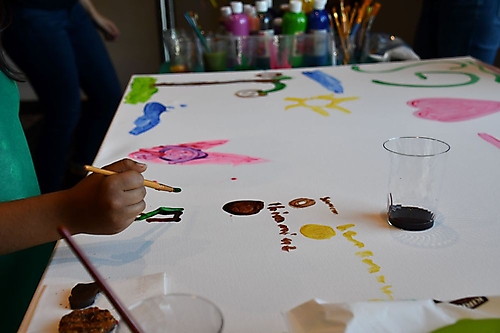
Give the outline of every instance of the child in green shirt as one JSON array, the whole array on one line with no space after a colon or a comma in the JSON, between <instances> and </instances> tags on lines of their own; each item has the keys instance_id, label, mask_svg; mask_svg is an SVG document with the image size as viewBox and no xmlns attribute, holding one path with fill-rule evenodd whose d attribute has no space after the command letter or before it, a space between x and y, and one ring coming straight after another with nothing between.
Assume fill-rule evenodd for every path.
<instances>
[{"instance_id":1,"label":"child in green shirt","mask_svg":"<svg viewBox=\"0 0 500 333\"><path fill-rule=\"evenodd\" d=\"M92 174L72 188L68 190L41 195L39 189L29 150L18 115L19 105L19 95L15 81L18 77L5 60L3 50L0 43L0 294L2 298L0 305L0 332L7 333L16 332L28 307L30 301L53 250L54 242L60 238L56 226L63 225L73 234L85 233L90 234L116 234L127 228L145 208L144 198L146 193L141 173L146 170L146 165L125 158L104 168L118 172L111 176ZM4 0L0 0L0 36L6 25L7 11L4 7Z\"/></svg>"}]
</instances>

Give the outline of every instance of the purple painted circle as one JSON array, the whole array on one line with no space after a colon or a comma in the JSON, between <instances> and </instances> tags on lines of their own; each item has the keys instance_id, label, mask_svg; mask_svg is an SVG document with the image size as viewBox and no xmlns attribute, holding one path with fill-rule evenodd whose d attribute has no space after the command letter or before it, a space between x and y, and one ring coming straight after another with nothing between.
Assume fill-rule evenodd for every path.
<instances>
[{"instance_id":1,"label":"purple painted circle","mask_svg":"<svg viewBox=\"0 0 500 333\"><path fill-rule=\"evenodd\" d=\"M186 162L197 159L205 158L208 154L198 149L191 148L187 147L171 146L166 146L168 147L163 148L159 151L160 153L160 159L176 163L181 163Z\"/></svg>"}]
</instances>

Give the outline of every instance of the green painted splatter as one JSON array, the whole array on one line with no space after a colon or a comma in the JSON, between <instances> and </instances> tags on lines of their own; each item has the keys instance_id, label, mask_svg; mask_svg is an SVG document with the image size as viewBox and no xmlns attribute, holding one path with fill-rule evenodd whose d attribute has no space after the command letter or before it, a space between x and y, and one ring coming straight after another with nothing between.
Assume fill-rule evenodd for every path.
<instances>
[{"instance_id":1,"label":"green painted splatter","mask_svg":"<svg viewBox=\"0 0 500 333\"><path fill-rule=\"evenodd\" d=\"M479 70L485 73L493 75L495 77L495 81L496 83L500 83L500 73L496 72L493 72L493 71L486 68L484 67L487 66L491 66L486 64L484 65L478 62L470 61L468 61L468 63L479 68Z\"/></svg>"},{"instance_id":2,"label":"green painted splatter","mask_svg":"<svg viewBox=\"0 0 500 333\"><path fill-rule=\"evenodd\" d=\"M431 332L432 333L468 333L472 332L477 333L500 333L500 319L462 319L453 324L440 328Z\"/></svg>"},{"instance_id":3,"label":"green painted splatter","mask_svg":"<svg viewBox=\"0 0 500 333\"><path fill-rule=\"evenodd\" d=\"M132 82L130 92L126 95L125 99L125 103L131 104L144 103L148 101L151 97L153 95L159 90L155 85L156 81L156 78L150 77L135 77Z\"/></svg>"},{"instance_id":4,"label":"green painted splatter","mask_svg":"<svg viewBox=\"0 0 500 333\"><path fill-rule=\"evenodd\" d=\"M285 88L286 88L286 84L281 82L283 80L289 80L293 78L286 76L280 76L275 78L274 77L272 84L275 86L271 89L267 90L259 90L259 95L261 96L265 96L270 93L282 90Z\"/></svg>"},{"instance_id":5,"label":"green painted splatter","mask_svg":"<svg viewBox=\"0 0 500 333\"><path fill-rule=\"evenodd\" d=\"M138 221L145 220L152 217L156 215L176 215L176 213L182 213L184 209L185 208L160 207L155 210L146 213L142 213L134 220Z\"/></svg>"}]
</instances>

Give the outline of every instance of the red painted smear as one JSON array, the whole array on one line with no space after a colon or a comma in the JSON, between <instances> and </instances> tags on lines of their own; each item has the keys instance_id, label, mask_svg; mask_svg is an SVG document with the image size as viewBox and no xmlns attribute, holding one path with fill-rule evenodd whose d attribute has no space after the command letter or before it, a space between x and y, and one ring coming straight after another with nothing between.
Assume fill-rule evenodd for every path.
<instances>
[{"instance_id":1,"label":"red painted smear","mask_svg":"<svg viewBox=\"0 0 500 333\"><path fill-rule=\"evenodd\" d=\"M238 179L236 177L232 177L232 178L230 179L234 181Z\"/></svg>"},{"instance_id":2,"label":"red painted smear","mask_svg":"<svg viewBox=\"0 0 500 333\"><path fill-rule=\"evenodd\" d=\"M410 101L407 104L419 109L413 113L416 116L424 119L445 122L454 122L470 120L492 114L500 111L500 102L495 101L468 99L454 98L424 98Z\"/></svg>"},{"instance_id":3,"label":"red painted smear","mask_svg":"<svg viewBox=\"0 0 500 333\"><path fill-rule=\"evenodd\" d=\"M486 133L478 133L479 138L480 137L487 142L491 143L491 144L500 149L500 140Z\"/></svg>"}]
</instances>

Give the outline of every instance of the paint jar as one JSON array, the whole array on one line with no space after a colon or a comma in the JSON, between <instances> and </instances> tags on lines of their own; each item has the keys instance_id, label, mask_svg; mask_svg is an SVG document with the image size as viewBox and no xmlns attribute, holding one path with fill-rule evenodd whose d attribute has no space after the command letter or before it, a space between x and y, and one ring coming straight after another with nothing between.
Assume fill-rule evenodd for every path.
<instances>
[{"instance_id":1,"label":"paint jar","mask_svg":"<svg viewBox=\"0 0 500 333\"><path fill-rule=\"evenodd\" d=\"M140 301L129 308L131 314L143 332L153 333L168 332L176 333L185 332L210 333L218 333L222 332L223 326L223 315L219 308L214 304L208 300L199 296L188 294L165 294L156 296ZM119 320L118 333L127 333L131 332L123 320Z\"/></svg>"},{"instance_id":2,"label":"paint jar","mask_svg":"<svg viewBox=\"0 0 500 333\"><path fill-rule=\"evenodd\" d=\"M409 231L422 231L430 228L435 224L438 203L445 167L446 157L450 147L447 143L436 139L425 137L399 137L384 141L383 146L390 154L389 179L388 185L387 214L388 223L398 228Z\"/></svg>"},{"instance_id":3,"label":"paint jar","mask_svg":"<svg viewBox=\"0 0 500 333\"><path fill-rule=\"evenodd\" d=\"M335 54L335 48L334 37L332 33L325 31L315 32L298 37L304 39L304 56L303 63L304 67L321 66L330 66L334 64Z\"/></svg>"},{"instance_id":4,"label":"paint jar","mask_svg":"<svg viewBox=\"0 0 500 333\"><path fill-rule=\"evenodd\" d=\"M233 70L249 70L256 69L255 66L256 53L257 41L256 36L230 36L229 39L227 54L228 58L228 69Z\"/></svg>"},{"instance_id":5,"label":"paint jar","mask_svg":"<svg viewBox=\"0 0 500 333\"><path fill-rule=\"evenodd\" d=\"M348 36L341 36L337 33L334 33L333 38L334 55L333 62L334 66L338 65L342 65L355 64L359 62L355 57L355 53L354 40L349 38Z\"/></svg>"},{"instance_id":6,"label":"paint jar","mask_svg":"<svg viewBox=\"0 0 500 333\"><path fill-rule=\"evenodd\" d=\"M269 39L270 65L270 69L283 69L295 67L301 67L297 65L299 64L298 58L302 59L303 53L303 48L297 48L296 45L303 45L304 40L302 35L276 35Z\"/></svg>"},{"instance_id":7,"label":"paint jar","mask_svg":"<svg viewBox=\"0 0 500 333\"><path fill-rule=\"evenodd\" d=\"M201 48L197 38L191 33L181 29L169 29L163 31L164 42L167 48L169 56L170 72L175 73L192 72L199 71L201 64Z\"/></svg>"},{"instance_id":8,"label":"paint jar","mask_svg":"<svg viewBox=\"0 0 500 333\"><path fill-rule=\"evenodd\" d=\"M205 72L225 71L227 68L228 55L228 51L230 39L226 36L215 36L206 38L207 44L210 50L210 52L203 51L203 61Z\"/></svg>"}]
</instances>

